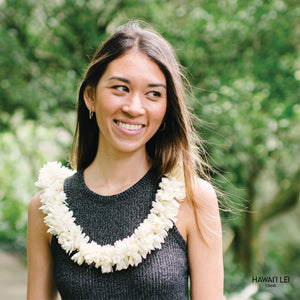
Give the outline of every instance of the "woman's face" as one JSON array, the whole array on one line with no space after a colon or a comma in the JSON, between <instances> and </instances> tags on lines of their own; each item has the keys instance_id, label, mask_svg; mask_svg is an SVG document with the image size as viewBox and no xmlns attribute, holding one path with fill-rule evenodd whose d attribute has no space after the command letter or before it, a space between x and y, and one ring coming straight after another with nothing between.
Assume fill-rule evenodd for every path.
<instances>
[{"instance_id":1,"label":"woman's face","mask_svg":"<svg viewBox=\"0 0 300 300\"><path fill-rule=\"evenodd\" d=\"M158 130L166 113L167 101L166 78L158 65L147 56L136 51L130 51L110 63L98 83L93 97L90 97L91 93L88 87L85 91L85 100L88 107L95 111L99 132L100 149L105 149L109 151L129 152L142 151L146 151L145 145Z\"/></svg>"}]
</instances>

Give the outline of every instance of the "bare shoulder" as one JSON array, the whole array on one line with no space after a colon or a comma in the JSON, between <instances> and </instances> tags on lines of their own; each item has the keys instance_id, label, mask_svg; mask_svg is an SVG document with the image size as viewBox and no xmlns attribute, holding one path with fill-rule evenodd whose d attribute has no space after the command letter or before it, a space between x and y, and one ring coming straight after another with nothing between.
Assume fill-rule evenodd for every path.
<instances>
[{"instance_id":1,"label":"bare shoulder","mask_svg":"<svg viewBox=\"0 0 300 300\"><path fill-rule=\"evenodd\" d=\"M196 177L193 184L193 201L194 205L190 205L188 229L188 252L191 277L191 291L192 299L223 299L223 271L222 248L222 234L221 223L216 193L212 185L206 181Z\"/></svg>"},{"instance_id":2,"label":"bare shoulder","mask_svg":"<svg viewBox=\"0 0 300 300\"><path fill-rule=\"evenodd\" d=\"M181 202L181 204L176 224L177 227L186 241L190 244L197 239L200 242L205 240L206 242L210 241L212 244L216 240L222 235L221 230L221 225L219 213L218 201L215 190L210 183L197 177L194 181L192 186L193 190L193 202L185 200Z\"/></svg>"},{"instance_id":3,"label":"bare shoulder","mask_svg":"<svg viewBox=\"0 0 300 300\"><path fill-rule=\"evenodd\" d=\"M214 207L218 206L218 202L215 190L214 188L209 182L198 177L197 176L194 180L193 185L193 191L195 199L195 200L199 205L201 207Z\"/></svg>"},{"instance_id":4,"label":"bare shoulder","mask_svg":"<svg viewBox=\"0 0 300 300\"><path fill-rule=\"evenodd\" d=\"M218 201L214 187L208 182L204 180L199 178L195 178L193 186L194 205L190 205L190 221L188 225L188 233L191 238L199 236L199 228L201 233L203 240L208 243L213 243L217 240L222 236L221 225L219 210Z\"/></svg>"},{"instance_id":5,"label":"bare shoulder","mask_svg":"<svg viewBox=\"0 0 300 300\"><path fill-rule=\"evenodd\" d=\"M41 204L40 198L42 191L34 195L34 196L31 200L28 207L28 218L30 222L34 222L35 224L38 222L43 221L44 215L42 211L40 210Z\"/></svg>"},{"instance_id":6,"label":"bare shoulder","mask_svg":"<svg viewBox=\"0 0 300 300\"><path fill-rule=\"evenodd\" d=\"M45 216L43 212L40 209L41 205L40 198L42 192L39 192L34 196L30 202L28 210L27 242L28 277L27 284L27 299L56 299L57 291L55 286L52 256L50 247L51 241L51 235L47 231L47 227L43 220Z\"/></svg>"},{"instance_id":7,"label":"bare shoulder","mask_svg":"<svg viewBox=\"0 0 300 300\"><path fill-rule=\"evenodd\" d=\"M47 233L47 227L44 222L44 217L45 217L44 213L40 210L41 204L40 198L42 191L34 195L29 204L28 211L28 228L30 229L31 233L35 232L41 236L44 236L49 242L52 236Z\"/></svg>"},{"instance_id":8,"label":"bare shoulder","mask_svg":"<svg viewBox=\"0 0 300 300\"><path fill-rule=\"evenodd\" d=\"M42 191L38 192L38 193L34 195L29 204L29 212L32 213L36 213L39 209L41 205L40 198L40 194L41 196Z\"/></svg>"}]
</instances>

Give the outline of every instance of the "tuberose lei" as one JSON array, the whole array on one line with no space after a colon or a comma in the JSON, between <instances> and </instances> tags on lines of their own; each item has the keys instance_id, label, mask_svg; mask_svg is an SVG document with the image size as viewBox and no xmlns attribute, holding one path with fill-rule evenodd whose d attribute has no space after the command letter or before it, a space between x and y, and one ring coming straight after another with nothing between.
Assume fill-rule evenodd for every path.
<instances>
[{"instance_id":1,"label":"tuberose lei","mask_svg":"<svg viewBox=\"0 0 300 300\"><path fill-rule=\"evenodd\" d=\"M77 172L62 166L59 162L48 162L40 171L38 180L35 185L42 188L43 192L40 197L42 205L41 209L45 215L44 220L45 224L49 227L48 232L56 236L61 247L69 254L75 251L76 253L71 256L71 259L80 265L84 262L89 265L93 264L97 268L101 267L102 273L108 273L117 270L127 269L130 266L136 266L142 262L151 251L161 248L169 229L173 227L180 205L178 201L182 201L185 197L184 179L182 166L178 166L169 174L163 177L160 183L148 217L137 227L132 235L117 241L112 245L99 245L83 232L81 227L75 224L75 219L66 202L66 195L63 190L63 184L65 179Z\"/></svg>"}]
</instances>

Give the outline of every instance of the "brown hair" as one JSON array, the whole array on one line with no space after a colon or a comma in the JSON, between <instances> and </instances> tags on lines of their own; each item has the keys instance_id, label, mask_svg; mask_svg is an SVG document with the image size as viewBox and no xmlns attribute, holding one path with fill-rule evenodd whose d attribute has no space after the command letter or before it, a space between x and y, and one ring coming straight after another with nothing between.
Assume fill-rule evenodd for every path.
<instances>
[{"instance_id":1,"label":"brown hair","mask_svg":"<svg viewBox=\"0 0 300 300\"><path fill-rule=\"evenodd\" d=\"M97 151L99 130L95 116L90 121L88 110L84 101L83 94L86 87L89 86L96 89L98 82L105 71L109 63L128 51L134 49L146 55L154 61L160 68L165 75L167 86L167 109L164 121L166 126L164 130L158 130L152 138L147 142L146 147L147 153L151 158L160 178L165 174L169 172L182 160L184 171L187 196L188 200L194 205L197 203L193 200L192 189L192 182L197 172L202 177L209 179L204 171L207 165L198 152L201 147L201 143L197 138L193 129L190 117L192 117L185 103L187 99L186 87L188 86L188 82L182 74L180 65L177 60L176 56L172 47L164 38L152 29L142 29L137 22L132 22L122 27L104 42L95 53L87 69L79 90L77 113L77 122L75 134L70 157L71 166L78 171L84 169L90 165L94 159Z\"/></svg>"}]
</instances>

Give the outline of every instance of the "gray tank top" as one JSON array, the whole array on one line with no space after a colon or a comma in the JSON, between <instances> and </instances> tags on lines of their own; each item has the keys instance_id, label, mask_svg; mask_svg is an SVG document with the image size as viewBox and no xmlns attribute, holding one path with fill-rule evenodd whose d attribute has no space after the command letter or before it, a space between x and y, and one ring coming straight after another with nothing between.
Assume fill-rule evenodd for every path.
<instances>
[{"instance_id":1,"label":"gray tank top","mask_svg":"<svg viewBox=\"0 0 300 300\"><path fill-rule=\"evenodd\" d=\"M83 264L79 265L71 260L70 255L63 250L58 243L57 238L53 236L51 246L53 258L56 284L62 299L72 299L135 300L153 299L166 300L181 300L188 299L188 279L189 271L187 253L187 245L175 225L169 231L162 248L153 251L136 267L129 267L123 270L104 274L92 265ZM158 186L154 170L150 169L145 176L134 185L122 193L111 196L102 196L93 192L85 185L82 171L75 174L65 180L64 187L69 207L76 219L75 223L81 226L84 233L100 245L111 244L132 234L148 215L152 206Z\"/></svg>"}]
</instances>

